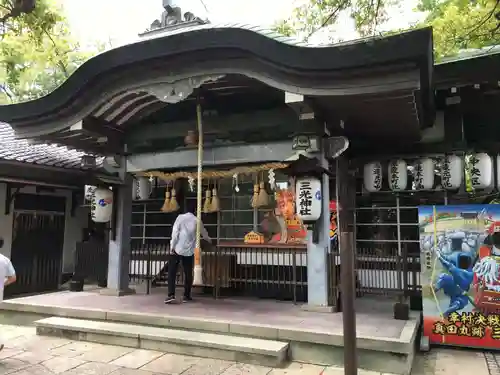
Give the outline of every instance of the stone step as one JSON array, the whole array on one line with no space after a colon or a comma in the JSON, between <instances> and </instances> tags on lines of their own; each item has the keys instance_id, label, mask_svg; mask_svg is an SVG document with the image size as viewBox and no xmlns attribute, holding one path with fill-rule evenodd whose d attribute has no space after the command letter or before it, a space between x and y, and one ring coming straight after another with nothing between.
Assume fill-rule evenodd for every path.
<instances>
[{"instance_id":1,"label":"stone step","mask_svg":"<svg viewBox=\"0 0 500 375\"><path fill-rule=\"evenodd\" d=\"M288 360L289 343L271 340L251 338L184 330L170 329L140 325L116 323L92 320L75 319L60 317L50 317L35 322L38 335L62 337L74 340L86 341L167 352L194 356L221 359L273 367L282 367Z\"/></svg>"}]
</instances>

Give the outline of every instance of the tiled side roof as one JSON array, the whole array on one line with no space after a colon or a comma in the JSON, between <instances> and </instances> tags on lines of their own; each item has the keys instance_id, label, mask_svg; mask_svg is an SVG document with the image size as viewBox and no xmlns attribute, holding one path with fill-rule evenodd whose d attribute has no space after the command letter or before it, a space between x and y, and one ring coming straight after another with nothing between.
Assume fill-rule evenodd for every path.
<instances>
[{"instance_id":1,"label":"tiled side roof","mask_svg":"<svg viewBox=\"0 0 500 375\"><path fill-rule=\"evenodd\" d=\"M491 56L495 55L500 54L500 45L491 46L475 49L467 49L459 51L457 55L449 57L443 59L435 65L440 65L448 63L452 63L464 60L472 59L485 56Z\"/></svg>"},{"instance_id":2,"label":"tiled side roof","mask_svg":"<svg viewBox=\"0 0 500 375\"><path fill-rule=\"evenodd\" d=\"M14 132L10 125L6 123L0 122L0 160L8 160L40 165L59 167L64 168L77 169L81 169L81 158L85 153L80 151L72 150L62 146L43 144L29 144L28 140L20 139L16 139Z\"/></svg>"}]
</instances>

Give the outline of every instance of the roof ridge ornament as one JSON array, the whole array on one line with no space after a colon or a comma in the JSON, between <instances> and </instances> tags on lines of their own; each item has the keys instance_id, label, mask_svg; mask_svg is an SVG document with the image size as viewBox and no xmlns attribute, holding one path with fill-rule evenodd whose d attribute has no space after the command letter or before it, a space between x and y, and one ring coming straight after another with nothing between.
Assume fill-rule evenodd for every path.
<instances>
[{"instance_id":1,"label":"roof ridge ornament","mask_svg":"<svg viewBox=\"0 0 500 375\"><path fill-rule=\"evenodd\" d=\"M183 14L180 7L173 5L173 0L163 0L163 6L165 10L162 13L160 20L157 19L151 24L149 29L145 31L142 35L151 32L161 30L166 30L177 29L181 27L206 24L210 22L207 20L203 20L192 13L188 11Z\"/></svg>"},{"instance_id":2,"label":"roof ridge ornament","mask_svg":"<svg viewBox=\"0 0 500 375\"><path fill-rule=\"evenodd\" d=\"M145 92L156 97L160 101L171 104L174 104L186 99L193 93L195 89L201 87L204 83L215 82L225 75L214 75L212 76L196 76L172 82L160 82L136 89L135 92Z\"/></svg>"}]
</instances>

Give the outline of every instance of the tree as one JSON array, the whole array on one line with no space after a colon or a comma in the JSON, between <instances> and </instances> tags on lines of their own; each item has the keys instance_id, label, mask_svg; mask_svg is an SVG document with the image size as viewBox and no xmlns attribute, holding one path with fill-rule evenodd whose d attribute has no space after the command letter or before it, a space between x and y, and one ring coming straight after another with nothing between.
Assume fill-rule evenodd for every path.
<instances>
[{"instance_id":1,"label":"tree","mask_svg":"<svg viewBox=\"0 0 500 375\"><path fill-rule=\"evenodd\" d=\"M417 10L428 12L428 15L422 25L428 25L433 27L434 43L435 54L438 59L446 56L455 55L459 50L480 48L488 46L500 45L500 0L477 0L473 1L465 0L449 0L445 1L433 0L421 0Z\"/></svg>"},{"instance_id":2,"label":"tree","mask_svg":"<svg viewBox=\"0 0 500 375\"><path fill-rule=\"evenodd\" d=\"M295 8L292 15L289 19L279 22L276 26L276 30L285 35L296 35L307 41L316 31L335 25L342 15L349 15L354 21L356 29L361 36L373 35L376 31L378 26L387 20L387 9L397 4L398 0L308 0L307 2Z\"/></svg>"},{"instance_id":3,"label":"tree","mask_svg":"<svg viewBox=\"0 0 500 375\"><path fill-rule=\"evenodd\" d=\"M0 23L5 24L8 20L13 19L20 16L24 14L28 14L34 11L36 0L12 0L10 1L2 1L1 8Z\"/></svg>"},{"instance_id":4,"label":"tree","mask_svg":"<svg viewBox=\"0 0 500 375\"><path fill-rule=\"evenodd\" d=\"M422 21L416 25L408 25L408 28L428 26L432 26L434 30L434 38L435 54L437 59L454 54L463 49L476 48L500 44L500 0L420 0L416 10L422 12L426 15ZM407 0L308 0L306 3L296 8L289 19L279 22L276 26L276 30L286 35L295 35L302 39L306 40L317 31L335 25L342 14L350 16L353 20L358 33L360 37L382 34L378 29L387 19L387 10L401 5ZM389 33L403 30L393 30Z\"/></svg>"},{"instance_id":5,"label":"tree","mask_svg":"<svg viewBox=\"0 0 500 375\"><path fill-rule=\"evenodd\" d=\"M35 99L51 92L69 77L92 53L81 51L79 44L72 39L65 19L61 10L56 8L49 0L37 0L35 9L31 13L9 18L4 28L0 45L0 103L4 104ZM0 4L11 4L10 0L0 0Z\"/></svg>"}]
</instances>

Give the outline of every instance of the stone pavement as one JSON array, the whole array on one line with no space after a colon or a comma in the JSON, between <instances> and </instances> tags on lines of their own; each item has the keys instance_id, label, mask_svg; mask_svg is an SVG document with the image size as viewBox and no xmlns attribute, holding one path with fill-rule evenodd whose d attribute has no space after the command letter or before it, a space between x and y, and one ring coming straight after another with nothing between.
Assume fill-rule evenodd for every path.
<instances>
[{"instance_id":1,"label":"stone pavement","mask_svg":"<svg viewBox=\"0 0 500 375\"><path fill-rule=\"evenodd\" d=\"M293 363L284 369L274 369L258 366L247 365L220 360L201 358L107 345L36 336L35 327L0 325L0 332L6 342L6 348L0 352L0 375L49 375L53 374L70 375L245 375L343 375L343 368L338 368L308 365ZM494 368L497 356L474 351L442 349L433 349L429 354L420 356L416 359L412 375L496 375L499 367ZM358 375L378 375L380 374L360 370ZM488 365L493 369L489 372Z\"/></svg>"}]
</instances>

